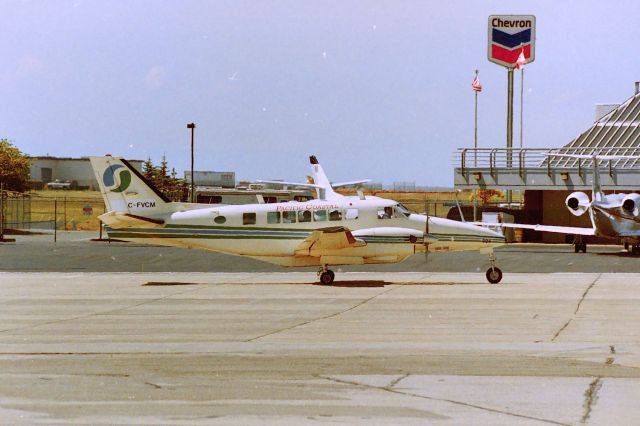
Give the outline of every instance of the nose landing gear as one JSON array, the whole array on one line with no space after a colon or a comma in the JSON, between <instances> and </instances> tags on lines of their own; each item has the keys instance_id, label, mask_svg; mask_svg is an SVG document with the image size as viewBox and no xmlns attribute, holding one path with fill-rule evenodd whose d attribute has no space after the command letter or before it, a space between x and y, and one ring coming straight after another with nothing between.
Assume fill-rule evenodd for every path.
<instances>
[{"instance_id":1,"label":"nose landing gear","mask_svg":"<svg viewBox=\"0 0 640 426\"><path fill-rule=\"evenodd\" d=\"M497 259L496 259L495 255L492 250L489 254L489 258L490 266L486 273L486 278L488 282L492 284L496 284L500 282L502 278L502 272L495 264Z\"/></svg>"}]
</instances>

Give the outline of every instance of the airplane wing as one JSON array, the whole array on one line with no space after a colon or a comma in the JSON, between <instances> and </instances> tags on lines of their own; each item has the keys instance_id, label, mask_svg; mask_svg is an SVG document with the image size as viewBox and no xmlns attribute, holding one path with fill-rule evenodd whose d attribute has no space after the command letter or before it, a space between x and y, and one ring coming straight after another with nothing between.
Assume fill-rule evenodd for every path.
<instances>
[{"instance_id":1,"label":"airplane wing","mask_svg":"<svg viewBox=\"0 0 640 426\"><path fill-rule=\"evenodd\" d=\"M266 183L283 185L294 186L304 187L315 188L322 188L324 187L319 185L307 183L290 182L284 181L259 180L255 182L262 183Z\"/></svg>"},{"instance_id":2,"label":"airplane wing","mask_svg":"<svg viewBox=\"0 0 640 426\"><path fill-rule=\"evenodd\" d=\"M518 229L530 229L535 231L557 233L576 235L595 236L595 229L591 228L558 226L546 225L515 224L513 223L497 223L475 222L472 224L489 227L515 228Z\"/></svg>"},{"instance_id":3,"label":"airplane wing","mask_svg":"<svg viewBox=\"0 0 640 426\"><path fill-rule=\"evenodd\" d=\"M365 179L363 180L350 181L346 182L332 183L332 187L335 188L358 185L371 182L371 179Z\"/></svg>"},{"instance_id":4,"label":"airplane wing","mask_svg":"<svg viewBox=\"0 0 640 426\"><path fill-rule=\"evenodd\" d=\"M115 229L130 228L158 228L164 225L164 220L154 219L128 213L120 212L110 211L99 216L98 217L103 223L110 227Z\"/></svg>"},{"instance_id":5,"label":"airplane wing","mask_svg":"<svg viewBox=\"0 0 640 426\"><path fill-rule=\"evenodd\" d=\"M300 255L307 256L312 255L311 252L318 253L355 247L361 247L367 245L364 241L353 236L350 230L340 225L335 227L321 228L313 231L310 236L305 239L295 250L296 255Z\"/></svg>"}]
</instances>

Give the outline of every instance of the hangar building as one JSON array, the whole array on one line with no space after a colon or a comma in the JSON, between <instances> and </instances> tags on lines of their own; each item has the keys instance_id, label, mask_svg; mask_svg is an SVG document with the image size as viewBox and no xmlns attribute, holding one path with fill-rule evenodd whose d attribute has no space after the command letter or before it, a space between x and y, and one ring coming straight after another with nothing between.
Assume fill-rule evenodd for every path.
<instances>
[{"instance_id":1,"label":"hangar building","mask_svg":"<svg viewBox=\"0 0 640 426\"><path fill-rule=\"evenodd\" d=\"M45 156L30 156L30 171L32 187L38 187L57 180L62 182L67 181L75 182L77 187L83 187L94 190L98 190L98 185L88 157L77 158ZM143 161L139 160L128 160L138 171L142 170Z\"/></svg>"},{"instance_id":2,"label":"hangar building","mask_svg":"<svg viewBox=\"0 0 640 426\"><path fill-rule=\"evenodd\" d=\"M591 199L591 186L593 181L592 160L547 156L554 153L598 155L640 155L640 84L636 82L634 95L621 104L598 106L596 120L593 125L563 147L557 148L460 148L455 153L454 185L456 189L474 190L479 189L491 189L520 191L524 193L524 208L511 212L519 223L567 226L592 227L587 214L577 217L571 214L565 206L565 199L573 191L584 191ZM640 192L640 159L620 159L600 162L599 172L602 189L607 193L616 192ZM560 234L540 233L526 230L524 236L524 241L571 242L573 237Z\"/></svg>"}]
</instances>

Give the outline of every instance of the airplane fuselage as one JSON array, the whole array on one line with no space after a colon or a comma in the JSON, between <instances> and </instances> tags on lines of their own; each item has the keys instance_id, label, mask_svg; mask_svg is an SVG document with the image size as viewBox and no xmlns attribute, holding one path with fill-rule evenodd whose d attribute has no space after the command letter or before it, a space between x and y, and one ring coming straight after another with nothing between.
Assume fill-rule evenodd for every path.
<instances>
[{"instance_id":1,"label":"airplane fuselage","mask_svg":"<svg viewBox=\"0 0 640 426\"><path fill-rule=\"evenodd\" d=\"M627 213L621 208L620 203L612 202L613 201L605 197L605 202L593 202L590 207L589 211L590 217L596 231L596 235L611 238L626 238L631 240L640 241L640 223L637 217Z\"/></svg>"},{"instance_id":2,"label":"airplane fuselage","mask_svg":"<svg viewBox=\"0 0 640 426\"><path fill-rule=\"evenodd\" d=\"M171 212L155 218L164 222L163 226L154 228L106 228L110 238L162 245L201 249L251 257L285 266L308 266L326 263L341 264L395 263L417 252L471 250L504 244L502 235L483 228L441 218L429 217L427 227L427 216L411 213L395 201L374 197L342 197L335 200L314 200L271 204L221 205ZM302 244L316 229L347 228L358 242L352 247L335 249L325 248L320 252L312 246L307 248ZM143 206L131 212L142 216L148 216Z\"/></svg>"}]
</instances>

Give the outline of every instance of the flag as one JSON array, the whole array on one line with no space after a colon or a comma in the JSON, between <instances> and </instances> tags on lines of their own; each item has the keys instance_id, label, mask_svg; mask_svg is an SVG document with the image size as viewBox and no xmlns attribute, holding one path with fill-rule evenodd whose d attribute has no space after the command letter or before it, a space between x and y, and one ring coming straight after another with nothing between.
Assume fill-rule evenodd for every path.
<instances>
[{"instance_id":1,"label":"flag","mask_svg":"<svg viewBox=\"0 0 640 426\"><path fill-rule=\"evenodd\" d=\"M482 87L480 83L477 73L472 83L472 87L473 91L477 92L481 92L482 91Z\"/></svg>"},{"instance_id":2,"label":"flag","mask_svg":"<svg viewBox=\"0 0 640 426\"><path fill-rule=\"evenodd\" d=\"M524 49L522 49L517 59L516 64L516 69L521 70L522 70L527 63L526 60L524 53Z\"/></svg>"}]
</instances>

